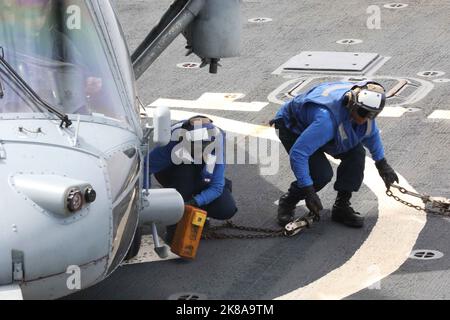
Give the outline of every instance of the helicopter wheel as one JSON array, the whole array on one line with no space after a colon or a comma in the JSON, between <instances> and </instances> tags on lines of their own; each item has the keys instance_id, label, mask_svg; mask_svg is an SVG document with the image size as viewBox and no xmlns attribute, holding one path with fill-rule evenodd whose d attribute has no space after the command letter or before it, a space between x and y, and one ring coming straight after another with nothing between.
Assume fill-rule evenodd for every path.
<instances>
[{"instance_id":1,"label":"helicopter wheel","mask_svg":"<svg viewBox=\"0 0 450 320\"><path fill-rule=\"evenodd\" d=\"M124 259L125 260L129 260L135 257L138 253L140 248L142 237L142 231L140 227L139 226L136 230L133 241Z\"/></svg>"}]
</instances>

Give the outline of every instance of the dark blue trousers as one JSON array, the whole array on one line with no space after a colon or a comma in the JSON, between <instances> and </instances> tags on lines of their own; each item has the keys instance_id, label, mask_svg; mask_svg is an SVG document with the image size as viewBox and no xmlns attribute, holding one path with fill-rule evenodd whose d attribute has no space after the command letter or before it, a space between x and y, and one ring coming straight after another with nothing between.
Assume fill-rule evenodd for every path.
<instances>
[{"instance_id":1,"label":"dark blue trousers","mask_svg":"<svg viewBox=\"0 0 450 320\"><path fill-rule=\"evenodd\" d=\"M174 188L183 196L184 201L188 201L203 190L208 187L208 184L203 181L201 177L202 165L190 164L183 164L179 165L174 165L154 175L161 185L166 188ZM225 179L226 181L224 191L219 197L209 204L200 208L207 211L208 217L220 220L227 220L232 218L237 211L236 204L231 192L232 191L231 180Z\"/></svg>"},{"instance_id":2,"label":"dark blue trousers","mask_svg":"<svg viewBox=\"0 0 450 320\"><path fill-rule=\"evenodd\" d=\"M334 189L339 192L357 192L360 188L362 184L364 176L365 160L366 152L362 144L358 144L356 147L344 153L332 157L342 160L337 170L337 177L334 185ZM310 157L309 162L310 175L313 181L316 192L325 187L331 180L333 176L333 170L323 150L319 149ZM288 154L299 136L287 129L281 121L276 121L275 125L280 139ZM299 194L297 181L293 181L288 192L295 194Z\"/></svg>"}]
</instances>

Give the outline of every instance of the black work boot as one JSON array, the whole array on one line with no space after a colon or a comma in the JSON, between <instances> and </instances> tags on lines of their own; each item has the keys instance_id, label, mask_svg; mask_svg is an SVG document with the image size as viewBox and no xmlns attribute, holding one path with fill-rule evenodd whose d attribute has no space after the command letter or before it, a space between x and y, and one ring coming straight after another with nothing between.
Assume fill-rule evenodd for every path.
<instances>
[{"instance_id":1,"label":"black work boot","mask_svg":"<svg viewBox=\"0 0 450 320\"><path fill-rule=\"evenodd\" d=\"M296 206L299 200L290 193L288 192L280 197L279 201L278 210L278 214L277 216L279 225L283 227L294 220Z\"/></svg>"},{"instance_id":2,"label":"black work boot","mask_svg":"<svg viewBox=\"0 0 450 320\"><path fill-rule=\"evenodd\" d=\"M337 197L332 209L332 220L336 222L341 223L347 226L355 228L359 228L363 227L364 222L364 218L349 205L351 205L350 200L351 196L351 192L338 192Z\"/></svg>"}]
</instances>

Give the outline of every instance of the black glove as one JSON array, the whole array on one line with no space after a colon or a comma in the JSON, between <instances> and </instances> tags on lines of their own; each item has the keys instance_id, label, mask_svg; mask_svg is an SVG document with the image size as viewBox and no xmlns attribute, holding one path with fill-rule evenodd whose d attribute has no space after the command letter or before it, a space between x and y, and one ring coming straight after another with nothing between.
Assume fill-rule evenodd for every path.
<instances>
[{"instance_id":1,"label":"black glove","mask_svg":"<svg viewBox=\"0 0 450 320\"><path fill-rule=\"evenodd\" d=\"M195 199L193 198L185 202L185 205L187 205L195 207L199 207Z\"/></svg>"},{"instance_id":2,"label":"black glove","mask_svg":"<svg viewBox=\"0 0 450 320\"><path fill-rule=\"evenodd\" d=\"M309 186L309 187L300 188L300 189L303 193L305 196L305 200L307 208L313 213L318 215L320 211L323 210L323 207L320 199L315 191L315 190L313 186Z\"/></svg>"},{"instance_id":3,"label":"black glove","mask_svg":"<svg viewBox=\"0 0 450 320\"><path fill-rule=\"evenodd\" d=\"M389 189L391 185L395 182L399 182L398 176L392 168L387 162L385 158L382 158L384 159L375 162L375 164L379 172L379 173L385 184L387 189Z\"/></svg>"}]
</instances>

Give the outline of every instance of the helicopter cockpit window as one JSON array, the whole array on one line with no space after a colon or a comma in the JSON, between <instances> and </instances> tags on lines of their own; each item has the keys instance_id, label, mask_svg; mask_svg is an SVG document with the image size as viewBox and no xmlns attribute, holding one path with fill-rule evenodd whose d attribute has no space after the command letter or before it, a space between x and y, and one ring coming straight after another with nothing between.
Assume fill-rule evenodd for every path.
<instances>
[{"instance_id":1,"label":"helicopter cockpit window","mask_svg":"<svg viewBox=\"0 0 450 320\"><path fill-rule=\"evenodd\" d=\"M84 0L1 0L0 5L0 51L4 58L40 97L66 114L75 114L100 116L121 121L128 122L103 46L90 12ZM5 95L0 100L0 113L44 112L33 106L4 73L0 73Z\"/></svg>"}]
</instances>

